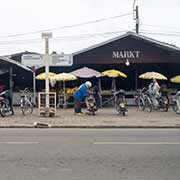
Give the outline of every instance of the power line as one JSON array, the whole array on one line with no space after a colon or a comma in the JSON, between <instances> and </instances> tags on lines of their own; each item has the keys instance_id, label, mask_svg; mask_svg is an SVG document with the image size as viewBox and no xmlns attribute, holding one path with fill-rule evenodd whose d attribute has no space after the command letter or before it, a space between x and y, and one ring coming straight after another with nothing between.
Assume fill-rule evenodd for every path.
<instances>
[{"instance_id":1,"label":"power line","mask_svg":"<svg viewBox=\"0 0 180 180\"><path fill-rule=\"evenodd\" d=\"M116 16L114 16L106 18L96 20L80 23L71 25L56 27L54 28L44 29L36 31L29 32L23 33L15 34L4 36L0 36L0 38L9 38L21 36L30 35L44 32L49 31L53 31L63 29L72 28L81 26L90 24L97 23L109 20L123 17L131 15L133 13L125 13L127 14L123 14Z\"/></svg>"},{"instance_id":2,"label":"power line","mask_svg":"<svg viewBox=\"0 0 180 180\"><path fill-rule=\"evenodd\" d=\"M121 31L106 32L100 33L96 33L82 34L71 36L58 36L54 37L51 41L64 40L68 41L69 40L80 40L89 38L102 37L108 36L111 35L123 33L128 31L127 30L123 30ZM3 45L18 44L26 44L41 43L42 41L42 39L38 38L35 39L31 39L17 40L1 41L0 40L0 45L1 45L5 44Z\"/></svg>"},{"instance_id":3,"label":"power line","mask_svg":"<svg viewBox=\"0 0 180 180\"><path fill-rule=\"evenodd\" d=\"M173 33L175 34L171 33L167 33L155 32L141 31L140 32L140 33L145 34L155 35L166 36L179 37L180 37L180 34L177 34Z\"/></svg>"},{"instance_id":4,"label":"power line","mask_svg":"<svg viewBox=\"0 0 180 180\"><path fill-rule=\"evenodd\" d=\"M180 27L169 26L163 25L155 25L143 24L143 26L152 27L166 28L171 29L179 29L180 31Z\"/></svg>"}]
</instances>

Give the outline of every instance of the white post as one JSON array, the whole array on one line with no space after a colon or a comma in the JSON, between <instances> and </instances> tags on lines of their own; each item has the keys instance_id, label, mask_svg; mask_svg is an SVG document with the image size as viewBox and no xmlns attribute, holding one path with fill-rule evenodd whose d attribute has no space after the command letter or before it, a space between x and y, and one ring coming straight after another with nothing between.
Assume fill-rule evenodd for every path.
<instances>
[{"instance_id":1,"label":"white post","mask_svg":"<svg viewBox=\"0 0 180 180\"><path fill-rule=\"evenodd\" d=\"M36 79L35 78L36 74L34 69L33 74L33 103L35 107L36 105Z\"/></svg>"},{"instance_id":2,"label":"white post","mask_svg":"<svg viewBox=\"0 0 180 180\"><path fill-rule=\"evenodd\" d=\"M45 71L46 75L45 84L46 100L46 108L50 109L49 108L49 38L53 37L52 36L52 33L42 33L42 38L46 39L45 40L45 54L44 58L45 64Z\"/></svg>"}]
</instances>

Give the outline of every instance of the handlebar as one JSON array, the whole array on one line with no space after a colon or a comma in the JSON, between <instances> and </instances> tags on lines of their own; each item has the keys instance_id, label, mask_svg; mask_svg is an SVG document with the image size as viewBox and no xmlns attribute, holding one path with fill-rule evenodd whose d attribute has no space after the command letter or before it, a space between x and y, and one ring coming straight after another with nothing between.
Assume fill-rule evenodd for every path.
<instances>
[{"instance_id":1,"label":"handlebar","mask_svg":"<svg viewBox=\"0 0 180 180\"><path fill-rule=\"evenodd\" d=\"M1 91L0 96L6 95L4 94L9 94L9 90L6 90L2 92Z\"/></svg>"},{"instance_id":2,"label":"handlebar","mask_svg":"<svg viewBox=\"0 0 180 180\"><path fill-rule=\"evenodd\" d=\"M29 93L30 92L29 88L25 88L24 90L20 90L19 92L24 94L25 93Z\"/></svg>"}]
</instances>

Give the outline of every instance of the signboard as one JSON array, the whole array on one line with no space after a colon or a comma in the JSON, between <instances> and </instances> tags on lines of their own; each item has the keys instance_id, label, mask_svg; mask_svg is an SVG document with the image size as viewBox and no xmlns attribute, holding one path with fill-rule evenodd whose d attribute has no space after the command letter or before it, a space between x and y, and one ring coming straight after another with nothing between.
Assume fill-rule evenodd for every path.
<instances>
[{"instance_id":1,"label":"signboard","mask_svg":"<svg viewBox=\"0 0 180 180\"><path fill-rule=\"evenodd\" d=\"M26 54L22 55L21 59L21 63L25 66L32 67L39 67L43 66L44 62L43 64L43 56L38 54Z\"/></svg>"},{"instance_id":2,"label":"signboard","mask_svg":"<svg viewBox=\"0 0 180 180\"><path fill-rule=\"evenodd\" d=\"M49 55L49 66L72 66L73 64L73 56L70 54L51 54L53 55ZM21 59L21 63L25 66L32 67L41 67L45 65L44 61L44 57L43 55L33 54L24 54Z\"/></svg>"},{"instance_id":3,"label":"signboard","mask_svg":"<svg viewBox=\"0 0 180 180\"><path fill-rule=\"evenodd\" d=\"M72 66L73 64L73 56L70 54L52 54L54 55L50 55L49 60L50 64L49 62L50 66Z\"/></svg>"},{"instance_id":4,"label":"signboard","mask_svg":"<svg viewBox=\"0 0 180 180\"><path fill-rule=\"evenodd\" d=\"M119 59L119 58L122 59L128 59L126 58L130 59L128 58L132 59L136 59L140 58L140 51L113 51L112 54L112 58Z\"/></svg>"}]
</instances>

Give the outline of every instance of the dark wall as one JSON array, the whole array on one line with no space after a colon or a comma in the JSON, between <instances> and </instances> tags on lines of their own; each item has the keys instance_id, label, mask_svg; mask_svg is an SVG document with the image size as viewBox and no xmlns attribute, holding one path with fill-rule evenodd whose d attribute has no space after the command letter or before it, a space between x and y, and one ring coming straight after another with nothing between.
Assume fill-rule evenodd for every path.
<instances>
[{"instance_id":1,"label":"dark wall","mask_svg":"<svg viewBox=\"0 0 180 180\"><path fill-rule=\"evenodd\" d=\"M140 57L138 58L129 58L131 64L132 63L180 63L180 51L179 53L169 49L164 49L157 46L157 45L145 40L139 39L133 36L129 36L124 38L123 38L107 44L102 46L85 52L74 56L74 63L77 64L118 64L125 63L126 59L118 58L119 59L113 58L112 57L112 52L115 51L140 51Z\"/></svg>"}]
</instances>

